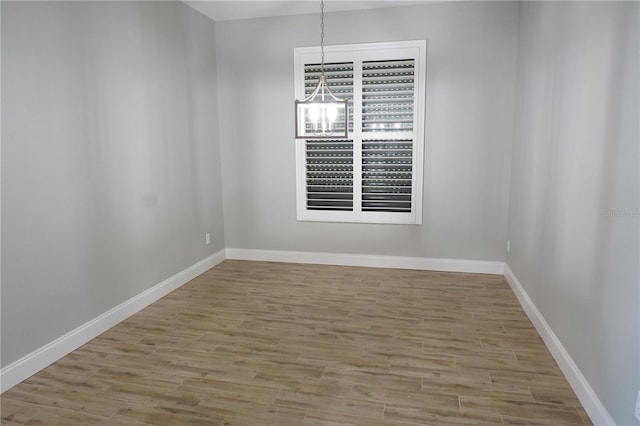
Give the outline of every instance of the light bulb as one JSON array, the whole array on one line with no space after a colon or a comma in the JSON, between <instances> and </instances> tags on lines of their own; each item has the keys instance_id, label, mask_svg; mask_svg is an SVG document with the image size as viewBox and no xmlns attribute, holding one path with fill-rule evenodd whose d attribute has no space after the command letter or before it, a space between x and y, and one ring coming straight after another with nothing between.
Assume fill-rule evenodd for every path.
<instances>
[{"instance_id":1,"label":"light bulb","mask_svg":"<svg viewBox=\"0 0 640 426\"><path fill-rule=\"evenodd\" d=\"M308 110L308 116L312 126L313 131L316 132L318 129L318 123L320 116L320 111L317 105L312 104L308 106L307 112Z\"/></svg>"},{"instance_id":2,"label":"light bulb","mask_svg":"<svg viewBox=\"0 0 640 426\"><path fill-rule=\"evenodd\" d=\"M319 109L317 105L310 105L308 108L308 113L310 121L314 123L314 124L318 122L319 117L320 113Z\"/></svg>"}]
</instances>

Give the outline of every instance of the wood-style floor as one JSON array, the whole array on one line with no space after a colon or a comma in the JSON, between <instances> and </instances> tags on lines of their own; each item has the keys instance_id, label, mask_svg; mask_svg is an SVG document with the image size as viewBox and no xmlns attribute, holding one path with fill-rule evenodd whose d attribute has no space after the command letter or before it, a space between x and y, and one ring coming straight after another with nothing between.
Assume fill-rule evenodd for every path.
<instances>
[{"instance_id":1,"label":"wood-style floor","mask_svg":"<svg viewBox=\"0 0 640 426\"><path fill-rule=\"evenodd\" d=\"M237 261L225 261L2 395L2 425L242 425L369 426L464 425L583 425L591 422L502 276L400 270Z\"/></svg>"}]
</instances>

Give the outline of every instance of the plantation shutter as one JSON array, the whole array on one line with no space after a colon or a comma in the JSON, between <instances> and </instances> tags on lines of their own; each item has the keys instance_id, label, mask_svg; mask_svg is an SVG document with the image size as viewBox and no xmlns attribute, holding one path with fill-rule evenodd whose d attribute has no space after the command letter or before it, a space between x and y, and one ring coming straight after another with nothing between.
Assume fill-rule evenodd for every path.
<instances>
[{"instance_id":1,"label":"plantation shutter","mask_svg":"<svg viewBox=\"0 0 640 426\"><path fill-rule=\"evenodd\" d=\"M424 76L426 45L424 41L325 46L326 59L324 69L329 88L339 98L348 99L348 139L304 139L296 141L297 198L298 220L413 224L421 223L421 212L424 94ZM318 50L314 48L296 48L296 98L304 97L314 90L321 74ZM338 117L336 122L342 125L344 117Z\"/></svg>"},{"instance_id":2,"label":"plantation shutter","mask_svg":"<svg viewBox=\"0 0 640 426\"><path fill-rule=\"evenodd\" d=\"M410 212L412 208L412 182L413 142L412 138L414 117L414 76L415 60L368 61L363 63L362 80L362 129L363 133L362 152L362 211Z\"/></svg>"},{"instance_id":3,"label":"plantation shutter","mask_svg":"<svg viewBox=\"0 0 640 426\"><path fill-rule=\"evenodd\" d=\"M306 176L307 196L306 200L307 210L353 211L353 205L354 179L353 140L336 139L306 140ZM331 63L325 64L325 75L331 91L339 98L349 100L348 115L349 131L353 131L353 62L349 63ZM305 96L313 92L318 82L321 72L320 64L305 64L304 74ZM335 120L338 124L337 133L344 131L344 117L340 116Z\"/></svg>"}]
</instances>

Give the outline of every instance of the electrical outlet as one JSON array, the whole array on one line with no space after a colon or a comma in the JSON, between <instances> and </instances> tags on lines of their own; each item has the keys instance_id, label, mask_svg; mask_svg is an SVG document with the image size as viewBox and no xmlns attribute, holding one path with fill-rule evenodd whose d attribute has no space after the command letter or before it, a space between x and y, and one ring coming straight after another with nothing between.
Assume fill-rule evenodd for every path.
<instances>
[{"instance_id":1,"label":"electrical outlet","mask_svg":"<svg viewBox=\"0 0 640 426\"><path fill-rule=\"evenodd\" d=\"M510 253L510 240L507 240L507 248L506 246L507 250L507 253Z\"/></svg>"},{"instance_id":2,"label":"electrical outlet","mask_svg":"<svg viewBox=\"0 0 640 426\"><path fill-rule=\"evenodd\" d=\"M640 391L638 391L638 392L635 409L635 416L640 422Z\"/></svg>"},{"instance_id":3,"label":"electrical outlet","mask_svg":"<svg viewBox=\"0 0 640 426\"><path fill-rule=\"evenodd\" d=\"M205 236L205 244L208 245L212 242L211 241L210 233L206 233Z\"/></svg>"}]
</instances>

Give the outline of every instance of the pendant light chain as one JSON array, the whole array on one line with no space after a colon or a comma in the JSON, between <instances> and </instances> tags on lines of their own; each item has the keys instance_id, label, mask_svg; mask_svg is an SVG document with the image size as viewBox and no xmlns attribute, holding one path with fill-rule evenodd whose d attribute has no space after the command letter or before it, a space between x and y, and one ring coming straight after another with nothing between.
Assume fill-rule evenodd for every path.
<instances>
[{"instance_id":1,"label":"pendant light chain","mask_svg":"<svg viewBox=\"0 0 640 426\"><path fill-rule=\"evenodd\" d=\"M324 76L324 0L321 0L320 6L321 14L321 45L320 43L321 49L321 75Z\"/></svg>"}]
</instances>

